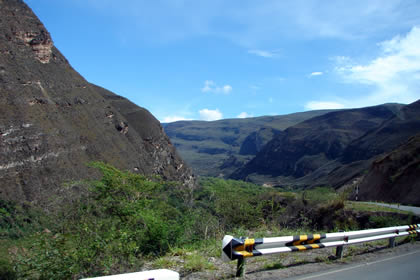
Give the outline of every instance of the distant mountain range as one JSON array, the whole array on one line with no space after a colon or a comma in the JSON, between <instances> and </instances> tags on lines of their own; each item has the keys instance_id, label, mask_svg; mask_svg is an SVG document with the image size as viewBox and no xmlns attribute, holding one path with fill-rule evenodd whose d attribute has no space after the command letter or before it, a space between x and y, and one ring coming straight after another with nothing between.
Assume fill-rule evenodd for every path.
<instances>
[{"instance_id":1,"label":"distant mountain range","mask_svg":"<svg viewBox=\"0 0 420 280\"><path fill-rule=\"evenodd\" d=\"M186 161L196 174L207 176L217 176L228 177L232 172L246 163L261 150L264 145L277 135L287 128L308 119L330 112L332 110L320 110L277 116L268 116L252 118L238 119L227 119L216 121L180 121L166 124L162 124L167 135L168 135L182 157Z\"/></svg>"},{"instance_id":2,"label":"distant mountain range","mask_svg":"<svg viewBox=\"0 0 420 280\"><path fill-rule=\"evenodd\" d=\"M371 175L374 169L372 163L385 162L381 157L390 152L394 158L404 158L408 161L416 162L419 142L411 138L420 133L420 100L409 105L391 104L355 109L307 112L288 115L289 122L282 123L284 116L272 117L268 123L266 118L261 118L257 124L254 119L230 120L211 122L180 122L166 125L165 129L183 157L199 175L210 175L243 180L271 186L289 188L303 188L319 186L328 186L338 189L359 185L364 188L360 196L372 199L376 197L386 201L391 201L397 196L387 196L385 190L377 197L378 187L372 189L367 186L370 179L379 176L377 172L375 176ZM209 145L218 145L224 143L223 149L217 150L216 158L209 154ZM415 153L410 159L401 153L405 144ZM420 179L420 169L414 172L411 165L411 179L416 181L415 186ZM236 136L232 142L222 142L228 134ZM412 203L420 203L420 198L403 200ZM382 188L399 188L392 184L388 186L381 185ZM390 163L388 159L387 167L394 166L395 162ZM398 174L406 174L403 167ZM398 181L402 187L405 181ZM395 168L387 173L396 172Z\"/></svg>"}]
</instances>

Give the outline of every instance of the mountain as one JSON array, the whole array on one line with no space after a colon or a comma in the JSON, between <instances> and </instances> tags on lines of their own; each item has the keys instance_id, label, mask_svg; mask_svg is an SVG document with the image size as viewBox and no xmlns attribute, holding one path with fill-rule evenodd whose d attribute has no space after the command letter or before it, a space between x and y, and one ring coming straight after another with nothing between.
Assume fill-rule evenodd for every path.
<instances>
[{"instance_id":1,"label":"mountain","mask_svg":"<svg viewBox=\"0 0 420 280\"><path fill-rule=\"evenodd\" d=\"M420 132L406 142L390 152L383 154L375 159L359 184L359 199L364 200L374 200L388 202L392 203L397 202L405 204L410 204L420 206Z\"/></svg>"},{"instance_id":2,"label":"mountain","mask_svg":"<svg viewBox=\"0 0 420 280\"><path fill-rule=\"evenodd\" d=\"M403 109L395 112L395 117L392 118L386 121L373 131L361 137L349 145L344 152L342 162L347 163L367 159L379 154L390 151L406 141L418 131L420 131L420 100L401 108Z\"/></svg>"},{"instance_id":3,"label":"mountain","mask_svg":"<svg viewBox=\"0 0 420 280\"><path fill-rule=\"evenodd\" d=\"M227 119L215 121L181 121L165 124L163 124L165 132L166 132L182 157L191 167L196 174L208 176L227 176L239 167L244 165L248 161L275 135L276 135L286 128L310 118L324 114L332 110L319 110L292 114L276 116L269 116L241 119Z\"/></svg>"},{"instance_id":4,"label":"mountain","mask_svg":"<svg viewBox=\"0 0 420 280\"><path fill-rule=\"evenodd\" d=\"M124 98L88 82L72 68L64 56L55 47L49 33L28 6L20 0L0 0L0 183L0 198L18 200L41 201L58 192L64 183L73 182L83 179L93 178L98 174L85 165L91 161L104 161L122 169L144 174L157 174L166 179L181 181L186 187L193 187L194 181L191 171L177 154L174 147L164 132L160 124L147 110L136 105Z\"/></svg>"},{"instance_id":5,"label":"mountain","mask_svg":"<svg viewBox=\"0 0 420 280\"><path fill-rule=\"evenodd\" d=\"M356 178L360 173L368 168L373 156L377 155L385 150L389 150L393 145L382 145L383 150L374 149L375 145L381 141L389 143L392 139L397 138L391 130L388 134L384 133L379 138L371 135L386 123L392 123L405 118L404 124L408 116L405 112L411 105L404 107L399 104L386 104L378 106L332 112L310 119L289 128L282 133L276 136L248 163L234 172L230 178L246 180L273 185L297 187L304 187L321 185L338 187ZM366 151L361 154L370 155L364 158L358 157L350 160L351 151L361 146L357 144L363 139L371 139L370 143L366 142ZM402 129L407 132L395 143L400 143L408 134L412 135L413 131Z\"/></svg>"}]
</instances>

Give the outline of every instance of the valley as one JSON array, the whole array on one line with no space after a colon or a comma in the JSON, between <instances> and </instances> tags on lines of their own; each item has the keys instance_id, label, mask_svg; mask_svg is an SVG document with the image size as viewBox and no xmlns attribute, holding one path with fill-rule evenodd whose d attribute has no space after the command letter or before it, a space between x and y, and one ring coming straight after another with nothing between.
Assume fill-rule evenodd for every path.
<instances>
[{"instance_id":1,"label":"valley","mask_svg":"<svg viewBox=\"0 0 420 280\"><path fill-rule=\"evenodd\" d=\"M376 200L393 202L397 196L399 201L420 206L419 196L412 194L419 182L418 171L419 162L417 150L419 146L417 139L420 132L420 100L409 105L395 104L387 104L371 107L333 111L313 111L282 116L206 122L183 121L164 125L166 131L182 157L198 175L237 179L288 190L311 188L319 186L330 187L340 190L360 186L362 199ZM401 167L393 166L393 170L379 172L395 172L394 175L378 175L378 170L374 175L375 166L385 158ZM398 178L398 174L414 174L410 176L400 176L406 183L391 181L387 178ZM391 185L396 189L393 195L390 191ZM379 176L383 178L376 182Z\"/></svg>"},{"instance_id":2,"label":"valley","mask_svg":"<svg viewBox=\"0 0 420 280\"><path fill-rule=\"evenodd\" d=\"M220 242L225 234L257 238L376 228L420 223L419 216L402 209L394 209L359 201L376 201L420 206L420 101L392 103L354 108L337 103L308 101L303 112L253 117L238 107L234 118L224 118L220 109L198 109L201 120L187 120L183 117L158 118L144 107L151 104L158 113L171 109L193 115L187 103L184 109L177 107L175 99L192 99L190 103L215 100L217 105L238 95L242 86L242 101L252 97L258 102L244 105L248 110L263 106L265 113L277 110L274 97L264 96L260 82L251 80L232 85L178 72L184 63L195 72L204 73L213 62L197 66L192 61L206 55L181 56L184 44L172 45L174 38L146 44L142 52L138 51L148 26L134 44L135 33L120 32L98 28L81 22L91 17L81 13L93 8L99 14L117 2L104 2L95 7L94 1L80 2L51 1L47 4L38 1L0 0L0 279L76 279L163 268L177 270L183 279L233 279L234 264L221 262ZM113 79L127 82L129 78L141 86L139 92L120 86L117 94L88 80L77 71L57 47L53 37L30 7L39 5L47 9L57 5L80 8L68 30L56 33L71 36L74 28L77 36L69 46L61 45L67 53L82 46L79 63L88 64L99 77L106 74L100 63L108 61L123 63L133 60L133 64L123 71L115 70ZM278 269L289 275L292 267L310 264L322 269L332 262L331 250L306 255L300 254L250 261L256 279ZM234 64L244 61L257 77L262 58L270 61L272 69L281 69L271 64L276 59L287 59L277 51L247 50L240 44L241 48ZM379 242L361 246L348 247L344 262L384 249L385 244ZM316 80L328 72L317 71L306 73L282 62L292 75L299 75L316 91ZM291 97L293 92L278 90L290 82L277 74L261 80L274 85L278 99ZM191 80L204 82L204 87L190 86L195 98L182 97L174 84L188 84ZM85 54L91 35L105 34L106 40L95 42L95 51ZM207 44L194 45L194 50L226 53L214 45L200 48ZM124 10L123 1L105 17L107 22ZM397 239L404 251L415 239L411 236ZM114 36L118 36L121 49L109 51ZM377 45L390 47L404 39L399 38ZM131 90L136 92L136 102L122 95ZM176 67L175 83L165 72ZM179 52L166 54L167 45ZM408 39L415 36L417 29L413 28ZM165 123L158 120L185 119ZM176 37L186 43L181 32ZM295 88L302 86L295 77ZM216 73L223 75L219 64ZM51 12L55 21L60 17ZM160 58L165 64L155 64ZM197 38L205 35L197 31ZM282 100L278 105L290 104Z\"/></svg>"}]
</instances>

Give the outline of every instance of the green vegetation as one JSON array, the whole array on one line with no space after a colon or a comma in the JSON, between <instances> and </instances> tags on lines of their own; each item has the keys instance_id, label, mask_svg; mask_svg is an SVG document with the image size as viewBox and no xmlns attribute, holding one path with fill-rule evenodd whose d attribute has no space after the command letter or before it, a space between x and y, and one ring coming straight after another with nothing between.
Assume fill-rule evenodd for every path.
<instances>
[{"instance_id":1,"label":"green vegetation","mask_svg":"<svg viewBox=\"0 0 420 280\"><path fill-rule=\"evenodd\" d=\"M42 211L38 209L31 207L31 205L26 203L20 205L15 202L9 201L0 200L0 238L6 238L15 239L23 237L25 234L32 233L38 230L42 230L42 225L48 224L48 220L42 217Z\"/></svg>"},{"instance_id":2,"label":"green vegetation","mask_svg":"<svg viewBox=\"0 0 420 280\"><path fill-rule=\"evenodd\" d=\"M157 268L175 268L183 274L215 268L208 258L218 258L220 253L220 241L224 234L255 237L288 235L337 229L356 229L363 226L344 206L345 197L328 188L316 188L312 190L293 192L284 192L239 181L203 177L192 195L177 183L163 181L157 177L148 177L121 171L102 163L92 163L103 175L101 180L69 185L65 186L69 202L53 198L51 204L42 208L31 205L0 201L0 279L74 279L127 272L138 271L146 263ZM366 223L372 227L409 223L395 216L370 215ZM277 263L268 264L266 269L282 267ZM77 191L71 189L78 184Z\"/></svg>"},{"instance_id":3,"label":"green vegetation","mask_svg":"<svg viewBox=\"0 0 420 280\"><path fill-rule=\"evenodd\" d=\"M101 171L104 177L99 181L89 183L88 195L81 197L78 202L63 209L67 213L66 218L55 227L31 237L34 241L32 247L26 252L19 252L14 259L19 277L27 278L31 275L38 275L34 278L50 279L54 276L59 279L67 279L74 275L78 277L91 276L135 270L142 264L144 256L157 256L167 253L170 245L179 244L190 238L189 234L195 234L191 231L187 232L185 228L187 222L186 205L183 200L183 193L172 184L161 181L156 178L148 178L127 172L122 172L104 164L96 163L92 165Z\"/></svg>"},{"instance_id":4,"label":"green vegetation","mask_svg":"<svg viewBox=\"0 0 420 280\"><path fill-rule=\"evenodd\" d=\"M365 203L363 202L347 201L345 205L346 209L362 212L387 212L394 213L409 214L413 214L410 212L397 209L383 206L372 204Z\"/></svg>"},{"instance_id":5,"label":"green vegetation","mask_svg":"<svg viewBox=\"0 0 420 280\"><path fill-rule=\"evenodd\" d=\"M233 172L237 167L224 164L231 155L238 161L244 163L250 159L250 153L241 154L240 152L242 144L249 135L257 133L261 147L266 143L271 140L275 131L282 131L289 127L311 118L330 112L332 110L316 110L286 115L261 117L240 119L227 119L215 121L186 121L164 124L164 128L167 135L168 135L182 157L193 169L195 173L204 176L218 176L222 173L226 176ZM256 151L250 152L254 156Z\"/></svg>"}]
</instances>

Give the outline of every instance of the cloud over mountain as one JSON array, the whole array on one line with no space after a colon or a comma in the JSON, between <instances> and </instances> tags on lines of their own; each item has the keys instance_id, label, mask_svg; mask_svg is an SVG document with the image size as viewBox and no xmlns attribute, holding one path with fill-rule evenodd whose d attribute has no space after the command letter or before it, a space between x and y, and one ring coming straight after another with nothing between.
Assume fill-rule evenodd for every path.
<instances>
[{"instance_id":1,"label":"cloud over mountain","mask_svg":"<svg viewBox=\"0 0 420 280\"><path fill-rule=\"evenodd\" d=\"M223 118L223 115L218 109L212 110L206 108L199 111L200 117L201 120L210 121L218 120Z\"/></svg>"},{"instance_id":2,"label":"cloud over mountain","mask_svg":"<svg viewBox=\"0 0 420 280\"><path fill-rule=\"evenodd\" d=\"M372 90L364 99L367 104L395 101L407 103L415 101L418 97L420 85L420 27L415 26L405 35L399 35L389 40L379 43L381 50L380 55L365 63L355 63L349 58L341 57L336 68L337 73L342 77L345 82L365 85L370 86Z\"/></svg>"}]
</instances>

